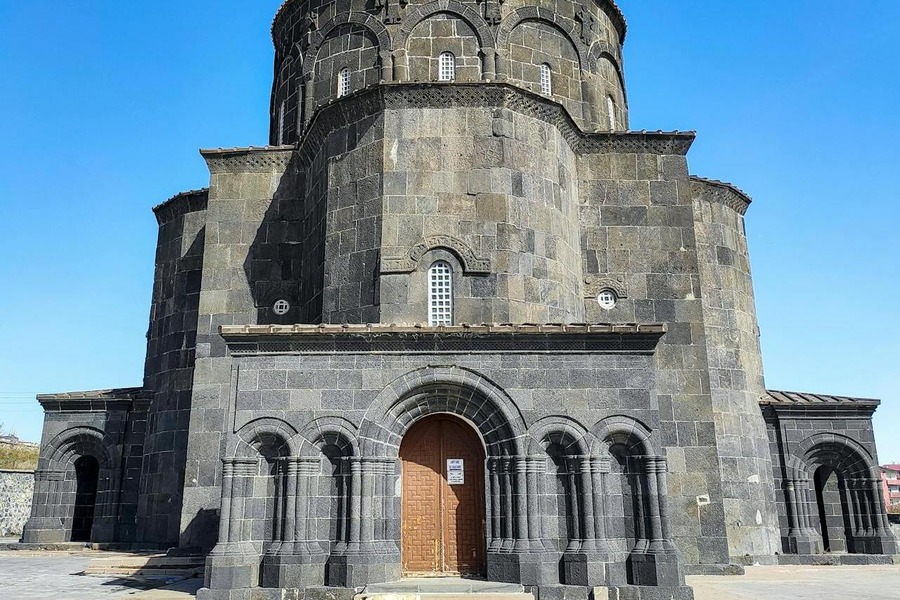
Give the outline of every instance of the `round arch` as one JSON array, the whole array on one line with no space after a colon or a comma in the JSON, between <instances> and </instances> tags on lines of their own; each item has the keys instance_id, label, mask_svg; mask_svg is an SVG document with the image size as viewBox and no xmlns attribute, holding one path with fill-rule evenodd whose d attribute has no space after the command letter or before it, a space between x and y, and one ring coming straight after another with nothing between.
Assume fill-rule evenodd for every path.
<instances>
[{"instance_id":1,"label":"round arch","mask_svg":"<svg viewBox=\"0 0 900 600\"><path fill-rule=\"evenodd\" d=\"M652 432L645 424L631 417L623 415L614 415L605 418L595 424L591 431L593 438L590 450L591 454L603 456L609 453L610 446L617 444L623 444L635 455L651 456L655 454L651 438Z\"/></svg>"},{"instance_id":2,"label":"round arch","mask_svg":"<svg viewBox=\"0 0 900 600\"><path fill-rule=\"evenodd\" d=\"M579 68L584 69L588 64L588 49L573 32L572 28L553 11L540 7L529 6L520 8L513 11L502 20L497 35L497 49L503 52L508 52L509 37L513 30L521 24L527 22L534 22L543 23L559 31L568 39L579 58ZM509 76L508 72L503 74Z\"/></svg>"},{"instance_id":3,"label":"round arch","mask_svg":"<svg viewBox=\"0 0 900 600\"><path fill-rule=\"evenodd\" d=\"M471 8L455 0L436 0L422 5L405 15L397 36L395 49L405 49L410 35L417 25L426 19L438 13L450 13L465 21L474 31L479 42L479 46L481 50L494 47L494 37L489 27L481 15Z\"/></svg>"},{"instance_id":4,"label":"round arch","mask_svg":"<svg viewBox=\"0 0 900 600\"><path fill-rule=\"evenodd\" d=\"M316 62L315 58L321 47L333 30L343 25L350 24L356 24L368 30L377 40L379 47L379 53L389 52L393 46L391 36L384 24L369 13L351 12L344 12L337 15L315 31L306 52L308 60L303 61L303 75L305 79L311 76Z\"/></svg>"},{"instance_id":5,"label":"round arch","mask_svg":"<svg viewBox=\"0 0 900 600\"><path fill-rule=\"evenodd\" d=\"M590 435L586 428L577 421L569 417L561 415L552 415L536 421L529 429L526 445L527 454L539 455L544 452L546 445L553 443L558 444L566 449L567 453L571 455L587 455L591 446Z\"/></svg>"},{"instance_id":6,"label":"round arch","mask_svg":"<svg viewBox=\"0 0 900 600\"><path fill-rule=\"evenodd\" d=\"M296 456L297 450L295 436L297 432L291 425L280 419L269 417L263 417L249 422L240 428L228 441L225 455L232 458L251 458L257 456L260 447L264 446L274 449L279 457Z\"/></svg>"},{"instance_id":7,"label":"round arch","mask_svg":"<svg viewBox=\"0 0 900 600\"><path fill-rule=\"evenodd\" d=\"M307 458L318 457L321 453L324 446L330 444L335 445L346 451L345 455L359 456L359 446L357 438L357 430L353 423L339 416L325 416L310 421L297 433L295 445L299 448L299 454Z\"/></svg>"},{"instance_id":8,"label":"round arch","mask_svg":"<svg viewBox=\"0 0 900 600\"><path fill-rule=\"evenodd\" d=\"M845 473L852 476L864 478L878 478L879 476L875 471L874 462L870 453L858 442L849 437L834 433L817 433L806 438L797 446L797 454L803 457L802 466L805 475L811 476L819 466L828 466L839 472Z\"/></svg>"},{"instance_id":9,"label":"round arch","mask_svg":"<svg viewBox=\"0 0 900 600\"><path fill-rule=\"evenodd\" d=\"M471 370L455 367L427 367L408 373L389 384L373 401L360 426L360 450L364 456L397 457L403 436L412 424L424 416L441 413L455 415L469 421L478 431L485 443L488 456L513 456L522 454L525 433L527 429L524 419L512 400L502 389L485 377Z\"/></svg>"}]
</instances>

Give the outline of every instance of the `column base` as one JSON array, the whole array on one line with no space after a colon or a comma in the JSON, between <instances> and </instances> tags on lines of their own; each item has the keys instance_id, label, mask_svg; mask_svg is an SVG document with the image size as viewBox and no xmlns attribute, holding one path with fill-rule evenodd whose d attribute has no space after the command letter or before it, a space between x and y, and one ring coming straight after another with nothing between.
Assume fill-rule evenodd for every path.
<instances>
[{"instance_id":1,"label":"column base","mask_svg":"<svg viewBox=\"0 0 900 600\"><path fill-rule=\"evenodd\" d=\"M363 587L369 584L397 581L401 578L401 561L399 552L380 553L376 552L374 551L356 550L330 556L325 564L324 576L326 585L330 587L337 587L352 588Z\"/></svg>"},{"instance_id":2,"label":"column base","mask_svg":"<svg viewBox=\"0 0 900 600\"><path fill-rule=\"evenodd\" d=\"M562 562L563 581L566 585L591 587L625 585L627 581L627 576L623 564L613 562L608 554L604 553L580 552L563 553Z\"/></svg>"},{"instance_id":3,"label":"column base","mask_svg":"<svg viewBox=\"0 0 900 600\"><path fill-rule=\"evenodd\" d=\"M627 567L631 574L631 580L635 586L674 587L684 586L684 575L682 565L676 553L632 553L627 560Z\"/></svg>"},{"instance_id":4,"label":"column base","mask_svg":"<svg viewBox=\"0 0 900 600\"><path fill-rule=\"evenodd\" d=\"M824 553L824 546L821 537L810 535L801 534L797 535L792 535L782 538L782 542L786 553L807 555Z\"/></svg>"},{"instance_id":5,"label":"column base","mask_svg":"<svg viewBox=\"0 0 900 600\"><path fill-rule=\"evenodd\" d=\"M22 543L35 544L58 543L63 543L68 541L69 533L62 525L59 518L51 517L32 517L26 523L23 529Z\"/></svg>"},{"instance_id":6,"label":"column base","mask_svg":"<svg viewBox=\"0 0 900 600\"><path fill-rule=\"evenodd\" d=\"M269 588L295 588L322 587L325 583L325 567L328 556L322 552L314 553L305 545L296 545L289 543L283 543L276 551L263 557L261 568L261 586Z\"/></svg>"},{"instance_id":7,"label":"column base","mask_svg":"<svg viewBox=\"0 0 900 600\"><path fill-rule=\"evenodd\" d=\"M257 586L259 579L259 555L251 543L227 543L217 545L207 557L205 569L205 581L207 588L213 591L234 591Z\"/></svg>"},{"instance_id":8,"label":"column base","mask_svg":"<svg viewBox=\"0 0 900 600\"><path fill-rule=\"evenodd\" d=\"M525 586L536 586L557 584L559 580L559 567L558 554L538 553L513 553L505 554L489 553L487 559L487 580L509 583L519 583Z\"/></svg>"}]
</instances>

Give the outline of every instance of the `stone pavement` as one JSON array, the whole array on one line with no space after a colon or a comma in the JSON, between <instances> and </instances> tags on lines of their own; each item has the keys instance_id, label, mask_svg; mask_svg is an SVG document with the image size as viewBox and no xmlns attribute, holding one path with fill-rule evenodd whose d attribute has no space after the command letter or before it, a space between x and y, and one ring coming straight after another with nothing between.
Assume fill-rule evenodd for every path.
<instances>
[{"instance_id":1,"label":"stone pavement","mask_svg":"<svg viewBox=\"0 0 900 600\"><path fill-rule=\"evenodd\" d=\"M67 600L89 600L99 598L123 598L147 600L179 599L192 598L201 582L197 579L175 583L165 589L154 589L166 584L166 580L130 580L115 576L80 576L92 558L107 557L112 553L94 551L60 552L6 551L0 553L0 597L18 600L35 600L63 598Z\"/></svg>"},{"instance_id":2,"label":"stone pavement","mask_svg":"<svg viewBox=\"0 0 900 600\"><path fill-rule=\"evenodd\" d=\"M900 600L900 565L888 566L763 566L746 568L746 575L738 577L708 576L692 576L687 578L687 583L695 589L695 600L826 600L852 598L871 600Z\"/></svg>"},{"instance_id":3,"label":"stone pavement","mask_svg":"<svg viewBox=\"0 0 900 600\"><path fill-rule=\"evenodd\" d=\"M688 584L694 587L696 600L825 600L849 598L861 598L867 600L900 600L900 565L889 566L846 566L836 567L782 566L748 567L746 575L741 577L701 576L687 577ZM99 598L126 598L130 600L187 600L193 597L201 582L197 579L181 581L160 589L147 589L159 585L159 581L131 581L115 576L78 576L93 558L112 556L109 552L86 551L67 552L0 551L0 597L18 600L30 600L64 598L68 600L89 600Z\"/></svg>"}]
</instances>

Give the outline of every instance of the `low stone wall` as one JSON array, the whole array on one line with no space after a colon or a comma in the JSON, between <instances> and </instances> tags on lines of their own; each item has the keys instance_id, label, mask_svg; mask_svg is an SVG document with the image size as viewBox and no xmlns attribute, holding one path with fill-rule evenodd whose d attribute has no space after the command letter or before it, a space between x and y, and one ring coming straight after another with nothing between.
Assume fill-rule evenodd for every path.
<instances>
[{"instance_id":1,"label":"low stone wall","mask_svg":"<svg viewBox=\"0 0 900 600\"><path fill-rule=\"evenodd\" d=\"M0 470L0 537L20 535L25 524L30 515L34 482L34 472L27 471Z\"/></svg>"}]
</instances>

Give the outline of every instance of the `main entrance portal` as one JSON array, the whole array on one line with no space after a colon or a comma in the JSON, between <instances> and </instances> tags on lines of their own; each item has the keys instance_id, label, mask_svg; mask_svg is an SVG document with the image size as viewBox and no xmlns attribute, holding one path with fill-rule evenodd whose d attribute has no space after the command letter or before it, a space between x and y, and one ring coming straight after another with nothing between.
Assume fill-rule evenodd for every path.
<instances>
[{"instance_id":1,"label":"main entrance portal","mask_svg":"<svg viewBox=\"0 0 900 600\"><path fill-rule=\"evenodd\" d=\"M404 437L400 449L402 468L402 539L401 546L403 575L476 575L485 573L485 540L484 451L481 441L471 427L461 420L448 415L437 415L424 419L413 425Z\"/></svg>"}]
</instances>

